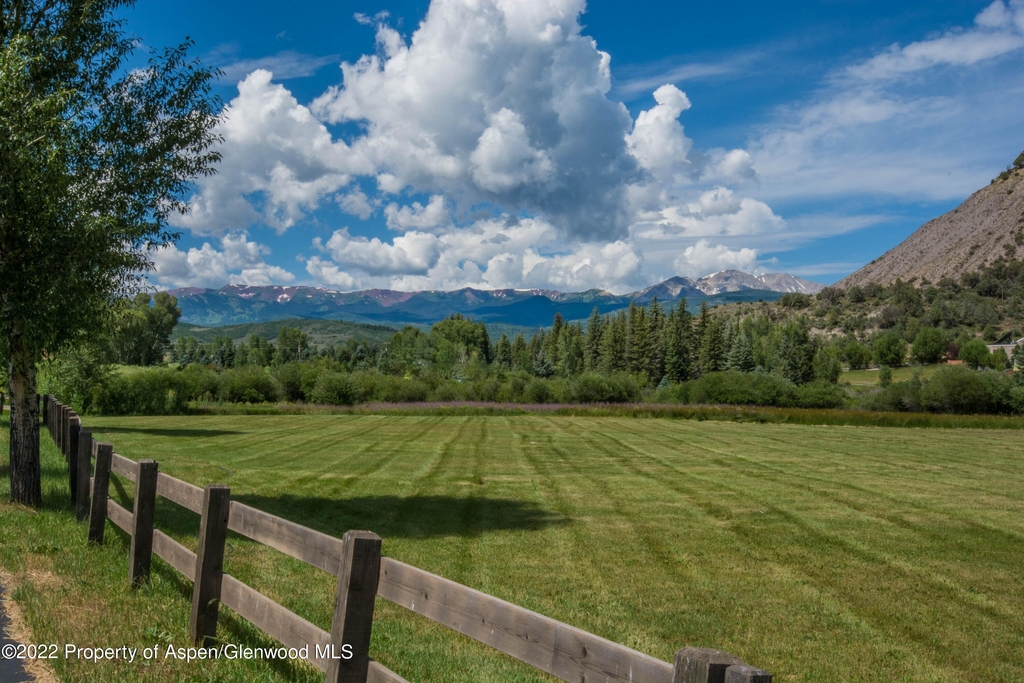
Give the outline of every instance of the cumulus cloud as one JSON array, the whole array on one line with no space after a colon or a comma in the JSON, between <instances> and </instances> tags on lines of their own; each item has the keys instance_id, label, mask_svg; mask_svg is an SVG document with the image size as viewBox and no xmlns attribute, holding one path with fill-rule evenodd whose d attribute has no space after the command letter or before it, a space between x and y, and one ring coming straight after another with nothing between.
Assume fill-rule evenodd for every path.
<instances>
[{"instance_id":1,"label":"cumulus cloud","mask_svg":"<svg viewBox=\"0 0 1024 683\"><path fill-rule=\"evenodd\" d=\"M733 269L756 274L760 271L757 266L758 253L755 249L745 248L733 250L724 245L711 246L707 239L701 239L694 245L686 248L684 252L675 261L676 270L681 274L691 277L698 277L723 270Z\"/></svg>"},{"instance_id":2,"label":"cumulus cloud","mask_svg":"<svg viewBox=\"0 0 1024 683\"><path fill-rule=\"evenodd\" d=\"M386 243L377 238L370 239L350 235L347 228L335 231L325 246L318 237L314 241L314 246L330 255L333 261L340 266L355 267L371 275L402 273L426 273L437 261L439 250L439 242L437 236L414 231L395 238L391 244Z\"/></svg>"},{"instance_id":3,"label":"cumulus cloud","mask_svg":"<svg viewBox=\"0 0 1024 683\"><path fill-rule=\"evenodd\" d=\"M225 139L221 148L223 158L216 175L199 181L200 192L191 198L191 213L175 219L175 225L197 233L215 235L245 229L258 220L282 232L316 208L321 199L348 185L352 173L367 173L373 169L342 141L335 141L325 127L281 85L272 83L272 73L258 69L240 82L238 96L227 105L217 132Z\"/></svg>"},{"instance_id":4,"label":"cumulus cloud","mask_svg":"<svg viewBox=\"0 0 1024 683\"><path fill-rule=\"evenodd\" d=\"M258 243L249 241L245 233L223 235L221 242L221 250L217 250L207 241L199 248L194 247L184 251L172 244L168 246L151 250L149 255L155 266L149 277L157 284L166 287L219 287L227 283L254 285L266 285L291 282L295 279L294 275L282 268L266 263L263 257L270 254L269 248Z\"/></svg>"},{"instance_id":5,"label":"cumulus cloud","mask_svg":"<svg viewBox=\"0 0 1024 683\"><path fill-rule=\"evenodd\" d=\"M691 162L688 157L694 142L685 136L683 127L678 120L680 114L691 107L691 103L687 96L674 85L663 85L654 92L656 106L639 114L632 131L625 137L630 151L639 161L643 168L650 170L657 175L674 173L683 168L691 166Z\"/></svg>"},{"instance_id":6,"label":"cumulus cloud","mask_svg":"<svg viewBox=\"0 0 1024 683\"><path fill-rule=\"evenodd\" d=\"M451 219L446 207L444 197L440 195L432 195L425 207L417 201L408 206L400 206L396 203L389 204L384 211L387 225L389 229L399 231L414 229L425 231L434 231L446 228L451 224Z\"/></svg>"},{"instance_id":7,"label":"cumulus cloud","mask_svg":"<svg viewBox=\"0 0 1024 683\"><path fill-rule=\"evenodd\" d=\"M513 211L524 209L544 214L568 234L584 238L603 238L624 234L628 221L624 200L626 184L636 178L637 164L626 148L625 137L633 125L625 106L606 97L610 87L610 58L582 33L578 20L584 1L515 2L503 0L435 0L408 43L385 23L377 26L378 53L342 65L343 82L315 100L311 109L329 123L361 122L367 131L351 145L395 181L383 190L409 187L417 192L442 193L467 206L483 200Z\"/></svg>"}]
</instances>

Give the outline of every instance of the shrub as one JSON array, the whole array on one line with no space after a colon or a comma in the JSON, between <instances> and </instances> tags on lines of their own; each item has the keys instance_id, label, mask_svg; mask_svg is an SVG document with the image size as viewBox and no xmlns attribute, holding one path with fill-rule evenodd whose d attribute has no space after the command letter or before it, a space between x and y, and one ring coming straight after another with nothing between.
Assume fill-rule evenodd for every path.
<instances>
[{"instance_id":1,"label":"shrub","mask_svg":"<svg viewBox=\"0 0 1024 683\"><path fill-rule=\"evenodd\" d=\"M882 391L868 396L865 401L865 407L872 410L891 412L920 412L922 409L921 398L922 384L919 379L915 378L910 380L893 384L891 381L885 385Z\"/></svg>"},{"instance_id":2,"label":"shrub","mask_svg":"<svg viewBox=\"0 0 1024 683\"><path fill-rule=\"evenodd\" d=\"M111 374L106 382L95 390L93 405L98 412L109 415L157 415L180 414L186 412L187 404L190 398L187 385L183 380L183 373L171 368L150 367L134 369Z\"/></svg>"},{"instance_id":3,"label":"shrub","mask_svg":"<svg viewBox=\"0 0 1024 683\"><path fill-rule=\"evenodd\" d=\"M244 367L225 371L221 374L219 385L219 397L224 401L240 403L256 403L277 401L279 394L279 388L274 378L264 369L252 366Z\"/></svg>"},{"instance_id":4,"label":"shrub","mask_svg":"<svg viewBox=\"0 0 1024 683\"><path fill-rule=\"evenodd\" d=\"M609 402L612 394L612 389L606 378L598 373L589 372L578 376L572 384L572 391L573 401L579 403L594 403Z\"/></svg>"},{"instance_id":5,"label":"shrub","mask_svg":"<svg viewBox=\"0 0 1024 683\"><path fill-rule=\"evenodd\" d=\"M355 401L355 390L350 376L342 373L328 371L319 374L309 398L312 403L327 405L352 405Z\"/></svg>"},{"instance_id":6,"label":"shrub","mask_svg":"<svg viewBox=\"0 0 1024 683\"><path fill-rule=\"evenodd\" d=\"M530 381L525 390L525 398L528 403L545 403L549 401L551 397L551 392L547 382L540 378L535 378Z\"/></svg>"},{"instance_id":7,"label":"shrub","mask_svg":"<svg viewBox=\"0 0 1024 683\"><path fill-rule=\"evenodd\" d=\"M921 402L924 409L935 412L967 414L974 413L987 413L1014 412L1017 393L1013 381L1000 373L975 371L965 366L951 366L938 369L921 391Z\"/></svg>"},{"instance_id":8,"label":"shrub","mask_svg":"<svg viewBox=\"0 0 1024 683\"><path fill-rule=\"evenodd\" d=\"M303 379L303 366L299 363L294 361L279 365L276 369L274 374L280 388L281 398L286 401L295 402L305 400L306 397L302 387Z\"/></svg>"},{"instance_id":9,"label":"shrub","mask_svg":"<svg viewBox=\"0 0 1024 683\"><path fill-rule=\"evenodd\" d=\"M791 382L776 375L761 372L753 373L743 373L735 371L710 373L688 383L688 397L691 403L777 406L792 406L795 400L795 387Z\"/></svg>"},{"instance_id":10,"label":"shrub","mask_svg":"<svg viewBox=\"0 0 1024 683\"><path fill-rule=\"evenodd\" d=\"M795 388L795 403L798 407L823 409L830 408L842 408L847 402L847 393L833 382L826 380L818 380Z\"/></svg>"},{"instance_id":11,"label":"shrub","mask_svg":"<svg viewBox=\"0 0 1024 683\"><path fill-rule=\"evenodd\" d=\"M883 389L889 387L892 382L892 371L890 367L886 365L882 365L879 369L879 384Z\"/></svg>"}]
</instances>

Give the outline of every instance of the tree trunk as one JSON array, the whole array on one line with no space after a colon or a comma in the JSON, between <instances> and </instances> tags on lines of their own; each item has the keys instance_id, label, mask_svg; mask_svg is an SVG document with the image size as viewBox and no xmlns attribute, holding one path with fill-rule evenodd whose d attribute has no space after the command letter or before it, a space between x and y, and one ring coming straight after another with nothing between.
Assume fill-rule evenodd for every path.
<instances>
[{"instance_id":1,"label":"tree trunk","mask_svg":"<svg viewBox=\"0 0 1024 683\"><path fill-rule=\"evenodd\" d=\"M10 479L10 501L40 508L42 503L39 429L38 414L39 406L36 388L36 360L32 352L19 335L12 335L11 358L9 370L10 386L10 437L9 441Z\"/></svg>"}]
</instances>

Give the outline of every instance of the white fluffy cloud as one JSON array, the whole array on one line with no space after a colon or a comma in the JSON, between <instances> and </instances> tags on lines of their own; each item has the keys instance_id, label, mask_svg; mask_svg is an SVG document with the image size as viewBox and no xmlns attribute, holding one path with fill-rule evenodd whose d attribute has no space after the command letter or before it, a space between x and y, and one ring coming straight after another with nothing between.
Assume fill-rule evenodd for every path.
<instances>
[{"instance_id":1,"label":"white fluffy cloud","mask_svg":"<svg viewBox=\"0 0 1024 683\"><path fill-rule=\"evenodd\" d=\"M201 248L191 248L184 252L173 245L153 250L149 253L155 267L149 277L158 285L168 287L220 287L227 283L254 285L266 285L291 282L295 279L294 275L282 268L266 263L263 257L271 252L266 246L248 240L245 233L225 234L221 239L221 249L217 250L206 241Z\"/></svg>"},{"instance_id":2,"label":"white fluffy cloud","mask_svg":"<svg viewBox=\"0 0 1024 683\"><path fill-rule=\"evenodd\" d=\"M674 85L663 85L654 92L656 106L639 114L632 131L626 136L627 144L631 152L640 162L642 166L657 175L672 174L692 165L689 159L689 154L693 146L693 141L686 137L682 124L678 120L680 114L691 107L691 103L687 96Z\"/></svg>"},{"instance_id":3,"label":"white fluffy cloud","mask_svg":"<svg viewBox=\"0 0 1024 683\"><path fill-rule=\"evenodd\" d=\"M325 127L281 85L272 83L272 73L257 69L238 84L239 95L227 105L217 132L223 136L222 159L216 175L199 181L200 192L191 198L192 212L176 219L175 224L199 234L217 235L245 229L258 220L282 232L319 206L320 201L348 184L352 173L367 173L373 169L343 142L334 140Z\"/></svg>"},{"instance_id":4,"label":"white fluffy cloud","mask_svg":"<svg viewBox=\"0 0 1024 683\"><path fill-rule=\"evenodd\" d=\"M730 269L739 270L756 274L758 270L757 261L758 253L755 249L743 248L734 251L723 245L711 246L707 239L701 239L694 245L686 248L683 253L676 260L674 265L679 273L687 276L696 278L714 272Z\"/></svg>"},{"instance_id":5,"label":"white fluffy cloud","mask_svg":"<svg viewBox=\"0 0 1024 683\"><path fill-rule=\"evenodd\" d=\"M316 99L310 107L319 116L330 123L361 122L367 133L352 142L352 147L393 180L384 190L408 187L417 192L442 193L465 206L484 200L512 211L527 210L543 214L568 234L585 238L605 238L624 234L628 223L624 186L637 177L637 164L624 141L633 124L625 106L606 97L611 85L610 58L582 33L578 18L584 7L583 0L433 0L424 20L407 42L388 25L378 24L377 41L380 52L342 65L343 83Z\"/></svg>"}]
</instances>

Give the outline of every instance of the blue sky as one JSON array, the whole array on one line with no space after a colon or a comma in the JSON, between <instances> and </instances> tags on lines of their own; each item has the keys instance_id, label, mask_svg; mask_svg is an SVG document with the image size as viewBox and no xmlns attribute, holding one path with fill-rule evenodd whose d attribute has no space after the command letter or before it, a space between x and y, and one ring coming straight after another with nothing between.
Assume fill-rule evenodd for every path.
<instances>
[{"instance_id":1,"label":"blue sky","mask_svg":"<svg viewBox=\"0 0 1024 683\"><path fill-rule=\"evenodd\" d=\"M186 2L168 6L144 1L127 13L128 26L148 47L175 44L189 34L196 42L195 55L226 72L216 90L225 103L223 159L218 175L196 187L178 246L154 253L153 283L165 287L247 284L316 284L344 290L539 287L571 291L599 287L621 294L675 275L696 277L727 268L787 272L831 283L888 250L929 219L947 211L985 184L1024 149L1024 0L938 2L853 0L721 4L560 0L435 0L431 2Z\"/></svg>"}]
</instances>

